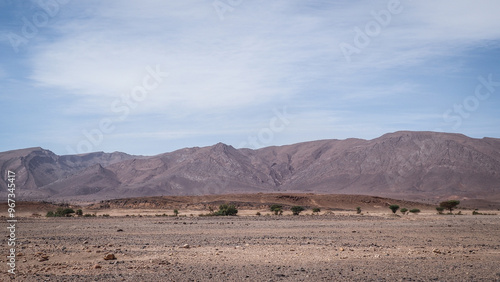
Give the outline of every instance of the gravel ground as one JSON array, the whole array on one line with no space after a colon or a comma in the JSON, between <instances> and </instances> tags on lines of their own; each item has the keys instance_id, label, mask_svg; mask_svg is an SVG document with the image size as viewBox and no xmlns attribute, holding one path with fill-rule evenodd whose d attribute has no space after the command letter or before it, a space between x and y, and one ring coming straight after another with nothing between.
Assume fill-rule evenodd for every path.
<instances>
[{"instance_id":1,"label":"gravel ground","mask_svg":"<svg viewBox=\"0 0 500 282\"><path fill-rule=\"evenodd\" d=\"M500 281L500 216L491 215L483 216L462 215L458 216L423 214L398 217L386 214L372 215L268 216L208 217L127 217L65 218L25 218L18 221L16 233L18 240L16 275L6 275L6 256L2 256L2 281L102 281ZM113 254L116 259L104 260L107 254ZM7 253L6 240L1 251Z\"/></svg>"}]
</instances>

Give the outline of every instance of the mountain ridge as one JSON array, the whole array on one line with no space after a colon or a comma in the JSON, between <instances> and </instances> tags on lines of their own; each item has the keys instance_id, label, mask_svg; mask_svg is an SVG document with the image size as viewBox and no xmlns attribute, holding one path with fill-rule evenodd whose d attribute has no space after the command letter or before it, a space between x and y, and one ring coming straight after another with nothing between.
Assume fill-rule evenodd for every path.
<instances>
[{"instance_id":1,"label":"mountain ridge","mask_svg":"<svg viewBox=\"0 0 500 282\"><path fill-rule=\"evenodd\" d=\"M455 197L462 198L486 198L500 201L500 139L494 138L475 139L459 134L419 131L399 131L368 140L353 138L342 140L319 140L280 146L272 146L254 150L245 148L237 149L229 145L218 143L212 146L185 148L152 156L134 156L119 152L109 153L98 152L81 155L57 155L48 150L38 147L9 151L0 153L0 167L3 178L7 169L15 170L18 175L19 197L29 200L42 200L47 199L96 201L116 198L170 195L208 195L215 194L273 192L356 194L414 199ZM6 189L5 180L0 185L3 193Z\"/></svg>"}]
</instances>

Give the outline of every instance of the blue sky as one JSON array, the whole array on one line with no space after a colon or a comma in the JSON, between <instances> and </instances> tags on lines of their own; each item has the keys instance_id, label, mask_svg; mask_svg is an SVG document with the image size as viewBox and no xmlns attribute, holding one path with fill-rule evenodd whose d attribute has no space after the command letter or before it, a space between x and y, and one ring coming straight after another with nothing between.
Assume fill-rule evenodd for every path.
<instances>
[{"instance_id":1,"label":"blue sky","mask_svg":"<svg viewBox=\"0 0 500 282\"><path fill-rule=\"evenodd\" d=\"M151 155L187 147L206 146L221 142L238 147L254 148L321 139L375 138L385 133L403 130L457 132L473 137L500 137L500 38L499 1L347 1L297 0L256 1L244 0L129 1L83 1L65 0L15 1L1 0L0 5L0 151L40 146L60 154L81 153L92 151L122 151L133 154Z\"/></svg>"}]
</instances>

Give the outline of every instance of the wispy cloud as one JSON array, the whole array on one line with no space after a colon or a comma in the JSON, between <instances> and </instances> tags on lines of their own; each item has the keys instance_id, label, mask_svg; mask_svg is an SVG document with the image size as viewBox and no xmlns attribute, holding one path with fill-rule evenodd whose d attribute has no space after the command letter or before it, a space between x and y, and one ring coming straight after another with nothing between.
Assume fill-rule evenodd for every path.
<instances>
[{"instance_id":1,"label":"wispy cloud","mask_svg":"<svg viewBox=\"0 0 500 282\"><path fill-rule=\"evenodd\" d=\"M23 61L23 71L15 70L15 78L32 87L32 95L42 94L52 98L63 97L57 105L61 120L75 128L60 140L78 140L79 132L98 123L99 119L116 115L111 108L112 102L129 94L134 87L142 83L148 67L157 67L170 75L117 126L116 132L108 134L107 140L115 140L128 134L127 138L139 140L160 140L183 139L192 143L211 134L232 142L251 133L254 127L268 122L270 109L287 105L296 117L296 122L275 138L276 142L296 141L313 137L365 136L348 124L355 125L364 130L381 134L393 129L425 129L448 107L471 91L440 93L441 98L432 100L436 105L422 102L448 86L438 82L435 77L484 75L482 66L466 57L480 49L499 50L500 26L497 13L500 9L499 1L399 1L400 12L391 14L390 19L370 41L347 61L339 45L343 43L355 45L356 27L366 33L366 25L378 21L373 15L388 9L389 1L244 1L221 20L210 1L201 0L181 1L115 1L69 2L26 47L28 51L16 61ZM0 79L10 74L14 64L7 62L0 65ZM390 122L395 112L399 119L397 126ZM325 134L330 126L337 129ZM109 149L114 144L102 143Z\"/></svg>"}]
</instances>

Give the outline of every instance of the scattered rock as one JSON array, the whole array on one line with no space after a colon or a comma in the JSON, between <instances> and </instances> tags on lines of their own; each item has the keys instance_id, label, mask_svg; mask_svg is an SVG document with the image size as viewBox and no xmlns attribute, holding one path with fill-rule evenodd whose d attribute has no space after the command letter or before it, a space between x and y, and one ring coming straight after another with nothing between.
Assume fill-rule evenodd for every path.
<instances>
[{"instance_id":1,"label":"scattered rock","mask_svg":"<svg viewBox=\"0 0 500 282\"><path fill-rule=\"evenodd\" d=\"M190 245L188 244L185 244L179 248L184 248L189 249L190 247Z\"/></svg>"},{"instance_id":2,"label":"scattered rock","mask_svg":"<svg viewBox=\"0 0 500 282\"><path fill-rule=\"evenodd\" d=\"M104 257L104 260L115 260L116 258L114 254L110 253L108 255L107 253Z\"/></svg>"},{"instance_id":3,"label":"scattered rock","mask_svg":"<svg viewBox=\"0 0 500 282\"><path fill-rule=\"evenodd\" d=\"M118 229L117 232L123 232L123 229Z\"/></svg>"},{"instance_id":4,"label":"scattered rock","mask_svg":"<svg viewBox=\"0 0 500 282\"><path fill-rule=\"evenodd\" d=\"M92 267L95 269L100 269L103 267L101 265L97 264Z\"/></svg>"}]
</instances>

